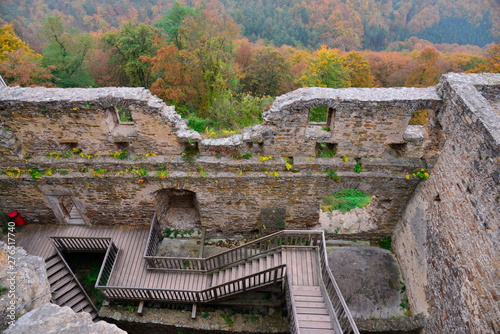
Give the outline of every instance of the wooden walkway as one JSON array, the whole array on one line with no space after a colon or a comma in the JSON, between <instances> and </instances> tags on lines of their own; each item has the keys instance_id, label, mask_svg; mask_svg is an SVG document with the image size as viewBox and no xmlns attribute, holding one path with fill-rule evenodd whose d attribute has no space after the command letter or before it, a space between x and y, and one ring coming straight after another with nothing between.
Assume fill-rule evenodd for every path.
<instances>
[{"instance_id":1,"label":"wooden walkway","mask_svg":"<svg viewBox=\"0 0 500 334\"><path fill-rule=\"evenodd\" d=\"M110 281L107 285L113 286L142 288L153 288L187 290L200 290L206 287L205 274L195 273L148 271L143 256L144 250L147 240L149 228L117 227L105 227L74 225L69 226L57 225L50 226L40 225L28 225L23 228L22 232L17 234L17 246L22 247L29 253L46 259L55 254L56 252L49 238L55 236L96 238L101 237L110 237L119 249L119 255Z\"/></svg>"},{"instance_id":2,"label":"wooden walkway","mask_svg":"<svg viewBox=\"0 0 500 334\"><path fill-rule=\"evenodd\" d=\"M149 232L149 228L80 226L70 225L60 226L27 225L17 235L17 246L23 247L28 253L47 259L57 253L49 237L100 238L110 238L119 251L110 278L106 285L110 290L122 288L145 291L149 289L162 290L176 290L184 296L179 290L195 292L204 290L211 291L221 298L234 295L255 288L277 281L277 272L269 272L279 267L285 267L288 278L287 285L293 300L291 304L294 310L295 328L294 333L334 334L343 332L337 319L337 311L332 310L329 294L323 285L323 275L326 251L311 245L307 238L302 242L307 245L287 244L285 236L276 236L276 242L271 242L264 238L260 239L263 245L275 244L284 245L259 254L257 250L252 258L246 257L224 267L211 271L181 270L148 270L144 254ZM138 299L125 297L131 300L148 300L147 294L138 294ZM183 296L178 302L187 301ZM298 235L290 240L299 240ZM352 333L359 333L356 328Z\"/></svg>"}]
</instances>

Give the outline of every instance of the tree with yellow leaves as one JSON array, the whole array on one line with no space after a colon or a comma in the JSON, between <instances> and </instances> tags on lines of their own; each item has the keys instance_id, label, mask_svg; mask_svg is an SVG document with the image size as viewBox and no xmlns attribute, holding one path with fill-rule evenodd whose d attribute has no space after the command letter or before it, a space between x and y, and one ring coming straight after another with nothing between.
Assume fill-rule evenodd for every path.
<instances>
[{"instance_id":1,"label":"tree with yellow leaves","mask_svg":"<svg viewBox=\"0 0 500 334\"><path fill-rule=\"evenodd\" d=\"M50 69L42 67L40 64L41 55L37 54L26 45L14 32L12 25L4 25L0 30L0 74L5 80L9 84L13 86L17 85L22 86L34 86L38 85L49 86L53 85L50 81L53 76L50 72Z\"/></svg>"},{"instance_id":2,"label":"tree with yellow leaves","mask_svg":"<svg viewBox=\"0 0 500 334\"><path fill-rule=\"evenodd\" d=\"M299 81L303 87L324 87L335 88L350 87L349 74L341 57L338 50L334 49L330 49L325 45L323 45L320 50L314 52L305 69L302 76Z\"/></svg>"},{"instance_id":3,"label":"tree with yellow leaves","mask_svg":"<svg viewBox=\"0 0 500 334\"><path fill-rule=\"evenodd\" d=\"M34 51L29 48L20 38L16 36L12 25L8 24L0 28L0 61L4 61L4 60L8 59L8 54L16 51L22 48L26 53L35 55ZM36 56L40 57L39 55Z\"/></svg>"}]
</instances>

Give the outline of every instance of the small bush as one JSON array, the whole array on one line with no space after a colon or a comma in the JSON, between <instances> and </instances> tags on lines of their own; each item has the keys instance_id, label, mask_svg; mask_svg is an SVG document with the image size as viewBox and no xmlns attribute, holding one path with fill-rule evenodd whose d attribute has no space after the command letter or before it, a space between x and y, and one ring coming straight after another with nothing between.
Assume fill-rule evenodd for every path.
<instances>
[{"instance_id":1,"label":"small bush","mask_svg":"<svg viewBox=\"0 0 500 334\"><path fill-rule=\"evenodd\" d=\"M361 208L365 207L370 204L371 199L372 195L363 192L355 189L346 189L335 192L330 196L325 196L322 203L321 207L322 211L327 212L332 212L333 210L337 210L343 212L347 212L355 208Z\"/></svg>"}]
</instances>

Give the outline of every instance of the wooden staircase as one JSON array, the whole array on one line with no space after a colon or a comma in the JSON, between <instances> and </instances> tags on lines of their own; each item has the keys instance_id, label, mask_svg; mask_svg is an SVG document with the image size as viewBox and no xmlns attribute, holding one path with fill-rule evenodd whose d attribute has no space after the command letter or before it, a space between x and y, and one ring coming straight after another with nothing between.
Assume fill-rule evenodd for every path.
<instances>
[{"instance_id":1,"label":"wooden staircase","mask_svg":"<svg viewBox=\"0 0 500 334\"><path fill-rule=\"evenodd\" d=\"M281 253L273 253L266 256L259 257L237 265L222 269L213 273L209 278L208 287L210 287L223 284L227 282L236 280L270 269L277 267L283 264L282 261Z\"/></svg>"},{"instance_id":2,"label":"wooden staircase","mask_svg":"<svg viewBox=\"0 0 500 334\"><path fill-rule=\"evenodd\" d=\"M319 286L292 286L291 291L294 297L299 328L299 333L304 334L335 334L332 323L332 319L329 315L326 305L324 297Z\"/></svg>"},{"instance_id":3,"label":"wooden staircase","mask_svg":"<svg viewBox=\"0 0 500 334\"><path fill-rule=\"evenodd\" d=\"M51 301L56 304L62 306L68 306L76 312L84 311L90 313L94 320L97 316L97 310L96 308L71 270L59 253L57 253L46 259L46 268L51 291Z\"/></svg>"}]
</instances>

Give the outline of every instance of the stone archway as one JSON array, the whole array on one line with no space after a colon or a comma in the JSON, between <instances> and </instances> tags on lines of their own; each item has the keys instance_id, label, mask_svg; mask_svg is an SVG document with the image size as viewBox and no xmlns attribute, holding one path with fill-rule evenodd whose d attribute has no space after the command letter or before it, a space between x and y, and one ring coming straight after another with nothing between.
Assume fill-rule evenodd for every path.
<instances>
[{"instance_id":1,"label":"stone archway","mask_svg":"<svg viewBox=\"0 0 500 334\"><path fill-rule=\"evenodd\" d=\"M188 190L170 188L158 190L154 193L156 214L158 220L162 229L168 228L170 229L187 230L191 229L200 230L201 226L198 202L196 197L196 193Z\"/></svg>"}]
</instances>

